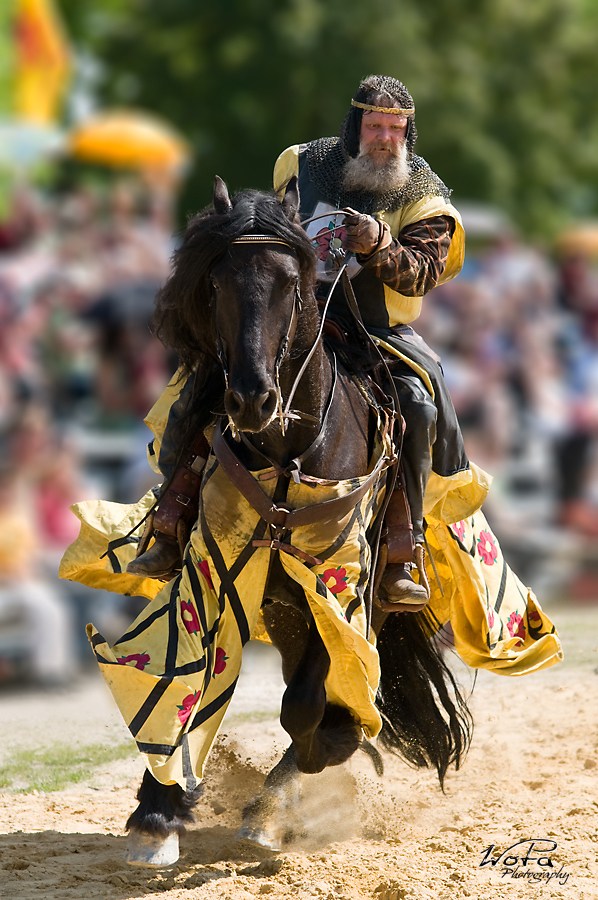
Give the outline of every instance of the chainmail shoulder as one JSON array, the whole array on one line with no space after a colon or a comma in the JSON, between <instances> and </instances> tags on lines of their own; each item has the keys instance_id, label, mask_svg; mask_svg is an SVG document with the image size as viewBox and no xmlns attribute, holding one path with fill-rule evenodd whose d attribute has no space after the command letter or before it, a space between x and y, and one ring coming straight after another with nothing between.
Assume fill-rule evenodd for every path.
<instances>
[{"instance_id":1,"label":"chainmail shoulder","mask_svg":"<svg viewBox=\"0 0 598 900\"><path fill-rule=\"evenodd\" d=\"M410 160L411 172L409 180L401 189L378 194L366 192L345 191L342 182L342 175L346 157L339 138L329 137L311 141L306 147L306 158L310 178L316 187L331 204L340 208L349 206L363 213L371 214L380 210L394 211L406 205L420 200L427 196L441 196L445 201L449 199L451 192L423 158L413 154Z\"/></svg>"}]
</instances>

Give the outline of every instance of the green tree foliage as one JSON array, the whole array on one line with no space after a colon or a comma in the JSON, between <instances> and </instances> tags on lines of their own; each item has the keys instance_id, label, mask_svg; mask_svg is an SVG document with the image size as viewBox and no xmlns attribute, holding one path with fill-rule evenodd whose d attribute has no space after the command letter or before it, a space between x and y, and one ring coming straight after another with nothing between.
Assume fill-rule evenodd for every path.
<instances>
[{"instance_id":1,"label":"green tree foliage","mask_svg":"<svg viewBox=\"0 0 598 900\"><path fill-rule=\"evenodd\" d=\"M11 3L2 3L0 7L0 120L12 114L12 102L14 54L13 45L13 30L14 10Z\"/></svg>"},{"instance_id":2,"label":"green tree foliage","mask_svg":"<svg viewBox=\"0 0 598 900\"><path fill-rule=\"evenodd\" d=\"M195 164L183 198L184 211L194 210L209 202L213 174L221 174L232 188L269 186L274 158L288 144L336 133L359 79L372 71L392 75L406 82L417 103L418 149L459 197L495 204L508 211L528 234L550 234L567 217L598 213L598 118L596 108L598 5L591 0L423 0L370 0L366 3L343 0L165 0L96 0L95 6L75 0L59 0L75 41L93 53L106 67L100 95L104 105L139 105L163 114L189 138L195 150Z\"/></svg>"}]
</instances>

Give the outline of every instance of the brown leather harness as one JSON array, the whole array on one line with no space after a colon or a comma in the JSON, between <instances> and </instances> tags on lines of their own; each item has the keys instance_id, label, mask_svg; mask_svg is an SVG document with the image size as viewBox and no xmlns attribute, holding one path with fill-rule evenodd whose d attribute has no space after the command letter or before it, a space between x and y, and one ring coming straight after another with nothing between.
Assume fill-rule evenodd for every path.
<instances>
[{"instance_id":1,"label":"brown leather harness","mask_svg":"<svg viewBox=\"0 0 598 900\"><path fill-rule=\"evenodd\" d=\"M256 478L240 461L226 440L220 423L215 429L212 441L212 451L227 475L254 510L272 527L272 538L268 540L253 540L252 545L258 547L269 547L292 554L313 565L321 564L320 560L305 553L288 542L281 540L282 536L298 527L315 524L319 522L339 521L351 512L377 481L381 474L395 462L394 458L382 453L372 471L359 487L344 495L309 506L294 508L286 503L275 503L262 488ZM279 470L279 477L288 478L288 474L283 470ZM389 429L389 420L386 421L385 432ZM319 480L309 478L310 483Z\"/></svg>"}]
</instances>

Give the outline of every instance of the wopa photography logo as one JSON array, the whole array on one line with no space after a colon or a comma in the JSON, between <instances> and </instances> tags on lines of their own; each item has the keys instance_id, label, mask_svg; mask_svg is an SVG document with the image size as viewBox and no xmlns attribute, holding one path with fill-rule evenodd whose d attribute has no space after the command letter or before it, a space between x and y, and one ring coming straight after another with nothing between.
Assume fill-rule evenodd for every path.
<instances>
[{"instance_id":1,"label":"wopa photography logo","mask_svg":"<svg viewBox=\"0 0 598 900\"><path fill-rule=\"evenodd\" d=\"M557 842L547 839L529 839L519 841L509 847L502 852L495 854L495 847L493 843L482 852L482 859L479 868L489 866L491 871L497 871L502 878L521 878L531 882L541 882L547 884L553 881L562 885L566 884L570 873L565 871L562 864L559 870L551 856L557 848Z\"/></svg>"}]
</instances>

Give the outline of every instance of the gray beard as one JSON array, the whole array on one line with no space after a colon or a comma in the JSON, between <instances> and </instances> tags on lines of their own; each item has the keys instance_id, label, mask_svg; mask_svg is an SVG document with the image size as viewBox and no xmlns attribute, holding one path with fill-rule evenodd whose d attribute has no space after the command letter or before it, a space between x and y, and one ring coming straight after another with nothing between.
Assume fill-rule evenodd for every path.
<instances>
[{"instance_id":1,"label":"gray beard","mask_svg":"<svg viewBox=\"0 0 598 900\"><path fill-rule=\"evenodd\" d=\"M401 189L408 182L410 175L410 169L405 142L400 147L398 156L391 155L386 163L382 165L376 164L367 153L362 151L357 157L348 159L345 165L343 175L343 185L346 191L362 191L379 194Z\"/></svg>"}]
</instances>

